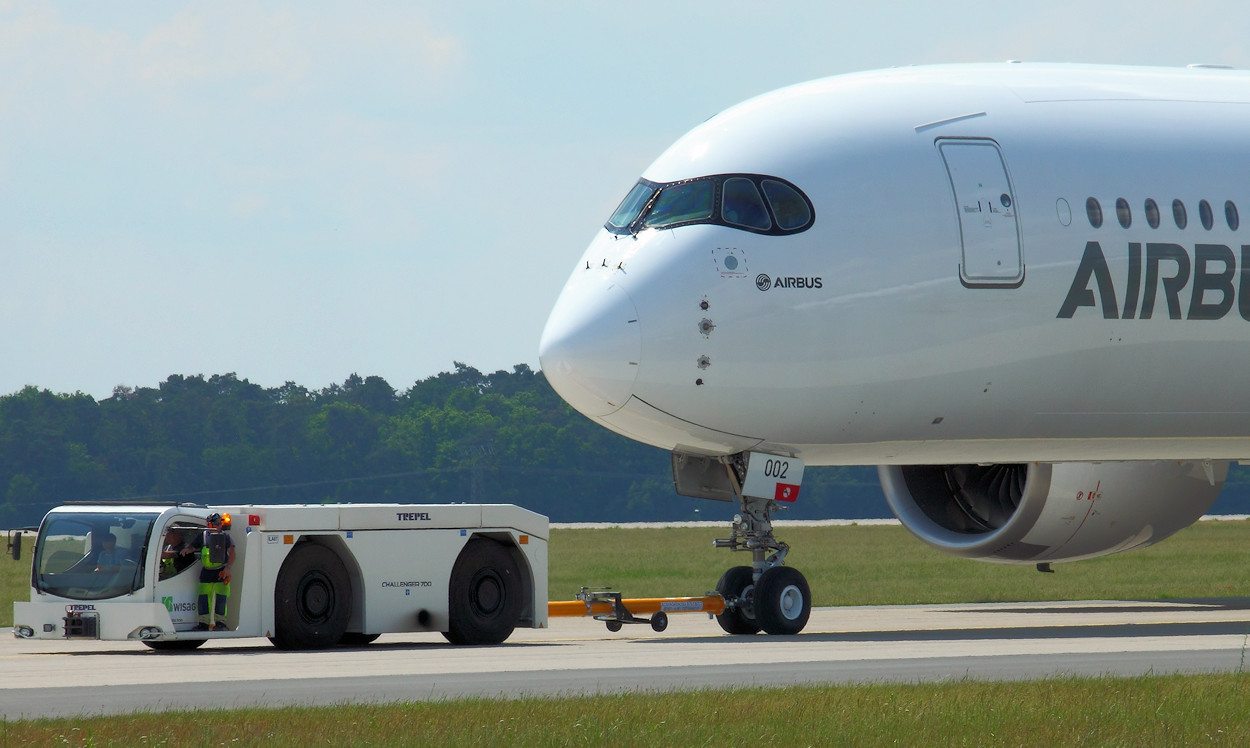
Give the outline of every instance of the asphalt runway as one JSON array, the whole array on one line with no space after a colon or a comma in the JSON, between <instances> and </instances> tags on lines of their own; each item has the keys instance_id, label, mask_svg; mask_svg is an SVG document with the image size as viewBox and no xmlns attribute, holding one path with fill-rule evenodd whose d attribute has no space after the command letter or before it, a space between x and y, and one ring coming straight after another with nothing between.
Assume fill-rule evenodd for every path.
<instances>
[{"instance_id":1,"label":"asphalt runway","mask_svg":"<svg viewBox=\"0 0 1250 748\"><path fill-rule=\"evenodd\" d=\"M703 614L671 614L668 630L658 634L646 626L627 626L618 634L589 619L553 618L549 629L517 631L503 646L454 648L436 634L387 634L368 647L311 652L279 652L264 639L220 639L190 653L155 652L138 643L0 639L0 717L10 719L220 707L303 705L452 699L465 696L497 698L787 684L1037 679L1073 674L1122 676L1149 673L1234 672L1246 666L1250 629L1250 597L1208 600L1122 601L821 608L814 611L806 631L793 637L729 636Z\"/></svg>"}]
</instances>

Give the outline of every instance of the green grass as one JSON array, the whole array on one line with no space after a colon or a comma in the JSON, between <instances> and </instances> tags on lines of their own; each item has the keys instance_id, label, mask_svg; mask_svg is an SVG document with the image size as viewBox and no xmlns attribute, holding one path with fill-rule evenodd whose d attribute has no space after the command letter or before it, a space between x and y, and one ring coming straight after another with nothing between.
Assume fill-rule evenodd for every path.
<instances>
[{"instance_id":1,"label":"green grass","mask_svg":"<svg viewBox=\"0 0 1250 748\"><path fill-rule=\"evenodd\" d=\"M944 554L925 545L898 526L785 527L777 529L777 536L793 546L786 563L802 571L808 579L816 606L1100 599L1139 599L1250 596L1250 579L1245 570L1250 558L1250 521L1201 522L1150 548L1076 563L1055 565L1053 574L1041 574L1033 567L974 562ZM731 565L750 564L750 555L713 548L711 540L728 532L712 528L618 529L552 531L549 548L550 599L572 599L582 585L614 587L628 597L697 595L713 588L721 573Z\"/></svg>"},{"instance_id":2,"label":"green grass","mask_svg":"<svg viewBox=\"0 0 1250 748\"><path fill-rule=\"evenodd\" d=\"M1127 679L1058 679L1017 684L983 683L803 687L502 701L473 699L452 702L266 710L206 711L12 722L0 726L0 744L9 745L398 745L621 746L876 745L1060 746L1244 745L1250 737L1250 675L1152 676Z\"/></svg>"}]
</instances>

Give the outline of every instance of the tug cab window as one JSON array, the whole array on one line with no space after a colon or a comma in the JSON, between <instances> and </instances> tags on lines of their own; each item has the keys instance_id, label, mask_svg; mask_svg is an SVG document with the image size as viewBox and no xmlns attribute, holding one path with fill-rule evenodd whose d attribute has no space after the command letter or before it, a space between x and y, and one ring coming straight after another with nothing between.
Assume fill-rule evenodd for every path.
<instances>
[{"instance_id":1,"label":"tug cab window","mask_svg":"<svg viewBox=\"0 0 1250 748\"><path fill-rule=\"evenodd\" d=\"M39 592L69 599L98 600L121 596L143 588L151 544L150 531L158 513L141 512L112 514L95 512L50 514L45 520L37 538L33 564L33 584Z\"/></svg>"},{"instance_id":2,"label":"tug cab window","mask_svg":"<svg viewBox=\"0 0 1250 748\"><path fill-rule=\"evenodd\" d=\"M716 224L760 234L781 235L802 232L814 223L814 213L811 202L796 186L777 177L748 174L725 174L659 184L643 178L634 186L604 226L613 234L635 234L644 229L660 230L696 224Z\"/></svg>"}]
</instances>

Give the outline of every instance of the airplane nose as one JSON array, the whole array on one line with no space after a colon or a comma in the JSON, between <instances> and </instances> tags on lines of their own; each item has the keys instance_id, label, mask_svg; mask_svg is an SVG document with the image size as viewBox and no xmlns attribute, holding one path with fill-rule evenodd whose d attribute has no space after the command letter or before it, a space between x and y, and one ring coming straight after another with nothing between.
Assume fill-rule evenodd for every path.
<instances>
[{"instance_id":1,"label":"airplane nose","mask_svg":"<svg viewBox=\"0 0 1250 748\"><path fill-rule=\"evenodd\" d=\"M641 337L635 305L625 290L611 280L585 278L569 284L560 295L542 334L539 353L541 367L548 381L560 396L579 411L588 416L605 416L621 408L629 398L637 375L641 346Z\"/></svg>"}]
</instances>

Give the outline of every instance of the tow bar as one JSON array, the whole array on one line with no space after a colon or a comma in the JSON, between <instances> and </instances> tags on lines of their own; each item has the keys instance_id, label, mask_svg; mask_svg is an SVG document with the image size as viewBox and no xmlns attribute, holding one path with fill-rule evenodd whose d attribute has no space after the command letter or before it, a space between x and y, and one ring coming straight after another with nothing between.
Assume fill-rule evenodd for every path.
<instances>
[{"instance_id":1,"label":"tow bar","mask_svg":"<svg viewBox=\"0 0 1250 748\"><path fill-rule=\"evenodd\" d=\"M621 630L625 624L649 624L655 632L663 632L668 626L668 613L704 612L711 616L722 614L725 609L725 599L718 593L712 591L701 597L644 598L623 599L621 593L607 588L583 587L574 601L552 601L548 603L548 617L578 617L591 616L604 623L609 631L616 632ZM642 614L649 614L650 618L638 617Z\"/></svg>"}]
</instances>

